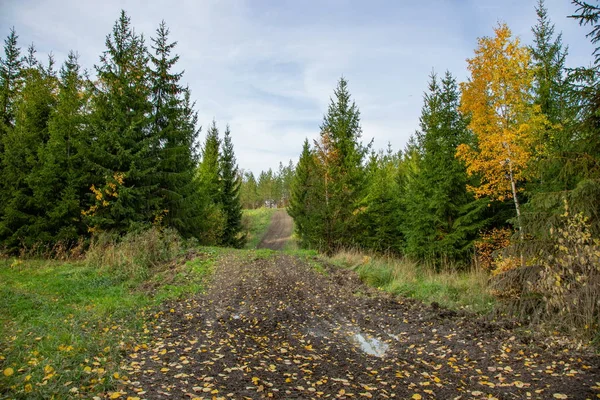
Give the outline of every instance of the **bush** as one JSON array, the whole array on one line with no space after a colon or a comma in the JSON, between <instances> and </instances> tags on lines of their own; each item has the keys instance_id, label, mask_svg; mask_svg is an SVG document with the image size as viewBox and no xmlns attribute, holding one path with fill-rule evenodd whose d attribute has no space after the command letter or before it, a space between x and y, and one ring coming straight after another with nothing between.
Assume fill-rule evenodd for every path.
<instances>
[{"instance_id":1,"label":"bush","mask_svg":"<svg viewBox=\"0 0 600 400\"><path fill-rule=\"evenodd\" d=\"M181 251L183 247L182 239L174 229L161 229L154 227L143 231L129 233L122 237L106 233L100 233L93 238L89 249L86 254L86 262L91 266L101 269L105 268L123 278L138 279L143 279L149 276L151 269L176 257Z\"/></svg>"},{"instance_id":2,"label":"bush","mask_svg":"<svg viewBox=\"0 0 600 400\"><path fill-rule=\"evenodd\" d=\"M550 238L554 245L542 251L535 259L537 264L518 268L500 274L494 278L493 285L496 290L496 295L502 299L502 306L500 310L532 322L547 322L554 326L575 332L582 336L590 338L597 334L600 324L600 240L592 236L590 225L582 213L571 214L565 204L565 211L557 228L550 228Z\"/></svg>"}]
</instances>

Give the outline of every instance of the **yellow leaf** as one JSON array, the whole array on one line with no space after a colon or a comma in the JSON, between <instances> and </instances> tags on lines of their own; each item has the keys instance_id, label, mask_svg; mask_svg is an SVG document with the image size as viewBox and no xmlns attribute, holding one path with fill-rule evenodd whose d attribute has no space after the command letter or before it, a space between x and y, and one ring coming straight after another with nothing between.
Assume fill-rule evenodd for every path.
<instances>
[{"instance_id":1,"label":"yellow leaf","mask_svg":"<svg viewBox=\"0 0 600 400\"><path fill-rule=\"evenodd\" d=\"M11 367L7 368L3 371L4 375L8 377L9 376L13 375L14 373L14 372L13 368L9 368Z\"/></svg>"},{"instance_id":2,"label":"yellow leaf","mask_svg":"<svg viewBox=\"0 0 600 400\"><path fill-rule=\"evenodd\" d=\"M32 392L33 389L31 384L26 384L24 388L25 392L28 393Z\"/></svg>"},{"instance_id":3,"label":"yellow leaf","mask_svg":"<svg viewBox=\"0 0 600 400\"><path fill-rule=\"evenodd\" d=\"M113 378L115 379L119 379L120 375L118 372L116 372L113 374Z\"/></svg>"},{"instance_id":4,"label":"yellow leaf","mask_svg":"<svg viewBox=\"0 0 600 400\"><path fill-rule=\"evenodd\" d=\"M412 395L411 399L416 400L421 400L422 398L423 397L419 394L416 393Z\"/></svg>"},{"instance_id":5,"label":"yellow leaf","mask_svg":"<svg viewBox=\"0 0 600 400\"><path fill-rule=\"evenodd\" d=\"M554 393L553 396L554 398L559 399L568 399L568 396L564 394L560 393Z\"/></svg>"},{"instance_id":6,"label":"yellow leaf","mask_svg":"<svg viewBox=\"0 0 600 400\"><path fill-rule=\"evenodd\" d=\"M169 370L169 368L164 367L163 369L162 367L160 371L163 372L168 372Z\"/></svg>"},{"instance_id":7,"label":"yellow leaf","mask_svg":"<svg viewBox=\"0 0 600 400\"><path fill-rule=\"evenodd\" d=\"M92 370L90 366L87 366L83 368L84 372L89 373L91 373L91 369Z\"/></svg>"},{"instance_id":8,"label":"yellow leaf","mask_svg":"<svg viewBox=\"0 0 600 400\"><path fill-rule=\"evenodd\" d=\"M110 400L111 399L117 399L121 397L121 393L119 392L114 392L109 395Z\"/></svg>"}]
</instances>

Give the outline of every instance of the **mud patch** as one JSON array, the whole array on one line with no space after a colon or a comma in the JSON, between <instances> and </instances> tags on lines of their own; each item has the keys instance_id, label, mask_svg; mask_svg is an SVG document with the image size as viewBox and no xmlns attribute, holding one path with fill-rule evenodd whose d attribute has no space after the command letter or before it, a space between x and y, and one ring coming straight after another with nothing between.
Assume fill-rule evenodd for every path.
<instances>
[{"instance_id":1,"label":"mud patch","mask_svg":"<svg viewBox=\"0 0 600 400\"><path fill-rule=\"evenodd\" d=\"M493 397L499 399L549 399L557 392L573 399L596 398L600 391L596 382L600 382L600 359L588 351L567 350L549 339L545 343L521 341L514 324L500 321L491 323L465 312L440 319L441 310L412 300L393 298L362 285L353 272L328 268L327 276L320 275L300 259L285 254L265 259L244 260L232 256L221 263L206 294L168 305L147 328L155 334L151 342L130 350L122 367L131 380L122 390L126 395L149 399L232 398L238 399L385 398L407 399L417 394L424 399L443 398L481 399ZM368 295L359 297L352 294L358 290Z\"/></svg>"}]
</instances>

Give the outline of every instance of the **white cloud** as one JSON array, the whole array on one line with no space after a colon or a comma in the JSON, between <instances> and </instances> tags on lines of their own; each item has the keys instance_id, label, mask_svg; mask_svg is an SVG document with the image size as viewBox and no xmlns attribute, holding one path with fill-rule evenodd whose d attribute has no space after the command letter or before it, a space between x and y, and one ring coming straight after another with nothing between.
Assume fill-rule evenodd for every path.
<instances>
[{"instance_id":1,"label":"white cloud","mask_svg":"<svg viewBox=\"0 0 600 400\"><path fill-rule=\"evenodd\" d=\"M441 74L448 68L460 81L466 78L466 58L471 57L479 36L490 35L497 21L505 21L527 44L531 39L530 27L535 23L534 0L473 0L458 2L438 0L420 3L376 0L371 2L331 0L298 2L294 1L230 0L176 1L110 0L99 2L71 0L5 0L0 14L0 32L6 33L14 24L23 47L32 41L36 43L40 56L52 50L60 63L71 49L80 52L82 65L91 70L104 48L104 42L122 8L131 16L134 27L148 38L162 19L166 20L181 56L179 68L185 70L184 80L189 83L197 103L201 124L206 127L214 117L222 128L229 122L240 167L258 172L298 156L304 137L317 138L319 125L339 76L344 75L350 81L350 90L361 111L365 142L375 137L375 147L384 147L389 140L395 149L400 149L417 128L423 94L432 68ZM584 36L587 30L565 16L574 12L572 5L562 0L547 1L550 16L570 48L569 65L590 64L592 47Z\"/></svg>"}]
</instances>

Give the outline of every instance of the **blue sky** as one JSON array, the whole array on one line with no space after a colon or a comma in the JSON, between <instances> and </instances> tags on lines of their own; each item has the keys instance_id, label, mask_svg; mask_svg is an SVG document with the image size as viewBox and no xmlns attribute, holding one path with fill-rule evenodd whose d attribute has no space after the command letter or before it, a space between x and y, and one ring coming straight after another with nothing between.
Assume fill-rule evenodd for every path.
<instances>
[{"instance_id":1,"label":"blue sky","mask_svg":"<svg viewBox=\"0 0 600 400\"><path fill-rule=\"evenodd\" d=\"M190 85L202 125L207 126L214 117L221 127L230 123L236 153L240 167L256 173L292 159L296 161L304 138L317 139L321 121L337 81L342 75L349 80L350 91L361 111L364 141L374 138L375 148L384 148L390 141L394 149L401 149L417 127L424 93L431 70L441 73L449 69L461 82L467 79L465 60L473 55L478 37L490 36L498 22L505 22L525 44L531 43L531 27L537 21L534 8L537 0L506 0L354 1L332 0L192 0L170 1L118 0L90 1L76 0L0 0L0 33L5 37L14 25L22 48L34 41L41 58L51 50L60 64L71 49L79 52L81 64L92 72L104 47L105 40L122 8L127 11L137 32L151 36L162 19L166 21L181 58L178 68L185 70L184 81ZM592 46L585 37L588 30L567 17L576 10L568 0L547 0L546 5L557 32L563 32L563 42L569 46L568 66L590 65Z\"/></svg>"}]
</instances>

